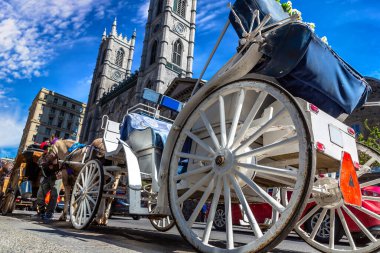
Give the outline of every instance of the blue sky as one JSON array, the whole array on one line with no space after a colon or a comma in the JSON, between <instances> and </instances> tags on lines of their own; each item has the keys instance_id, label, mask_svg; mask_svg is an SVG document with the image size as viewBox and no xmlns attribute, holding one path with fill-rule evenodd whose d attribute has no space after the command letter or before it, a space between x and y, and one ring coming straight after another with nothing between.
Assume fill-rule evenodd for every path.
<instances>
[{"instance_id":1,"label":"blue sky","mask_svg":"<svg viewBox=\"0 0 380 253\"><path fill-rule=\"evenodd\" d=\"M139 69L147 10L149 1L145 0L34 0L1 0L0 5L0 156L13 156L18 147L31 102L39 90L44 87L86 103L99 45L105 27L109 31L114 17L118 19L118 31L129 37L135 28L137 29L137 39L133 70ZM304 21L316 23L316 33L320 36L327 35L330 46L363 75L380 78L380 0L293 0L293 7L301 11ZM198 76L228 15L227 1L198 0L197 26L194 69L194 77ZM236 36L231 28L210 66L205 78L208 78L232 56L236 47Z\"/></svg>"}]
</instances>

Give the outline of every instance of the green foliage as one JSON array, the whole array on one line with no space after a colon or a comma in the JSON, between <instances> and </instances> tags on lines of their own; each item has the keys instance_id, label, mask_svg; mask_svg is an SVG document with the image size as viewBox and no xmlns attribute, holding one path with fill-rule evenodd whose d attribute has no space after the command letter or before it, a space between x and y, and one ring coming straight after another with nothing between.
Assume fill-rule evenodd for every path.
<instances>
[{"instance_id":1,"label":"green foliage","mask_svg":"<svg viewBox=\"0 0 380 253\"><path fill-rule=\"evenodd\" d=\"M374 149L379 152L380 152L380 128L377 126L369 126L368 124L368 120L365 120L364 123L365 128L369 131L369 134L367 138L363 138L365 137L361 134L359 135L358 140L361 143Z\"/></svg>"}]
</instances>

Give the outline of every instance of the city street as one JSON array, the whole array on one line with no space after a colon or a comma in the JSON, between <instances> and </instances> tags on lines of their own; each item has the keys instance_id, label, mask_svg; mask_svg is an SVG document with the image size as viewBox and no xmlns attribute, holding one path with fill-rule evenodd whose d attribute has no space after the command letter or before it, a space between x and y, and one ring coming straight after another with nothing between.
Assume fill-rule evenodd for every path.
<instances>
[{"instance_id":1,"label":"city street","mask_svg":"<svg viewBox=\"0 0 380 253\"><path fill-rule=\"evenodd\" d=\"M100 252L189 252L195 251L184 241L175 228L166 233L162 233L155 230L147 219L142 219L135 221L128 217L116 217L111 219L107 227L101 227L91 226L87 231L79 231L72 228L69 222L62 222L54 221L47 223L35 220L31 217L35 212L16 211L11 216L0 216L0 252ZM314 252L318 252L299 239L298 236L293 233L275 249L271 252L284 252L289 253L306 252L310 253ZM245 236L244 230L238 236ZM55 219L59 216L57 213Z\"/></svg>"}]
</instances>

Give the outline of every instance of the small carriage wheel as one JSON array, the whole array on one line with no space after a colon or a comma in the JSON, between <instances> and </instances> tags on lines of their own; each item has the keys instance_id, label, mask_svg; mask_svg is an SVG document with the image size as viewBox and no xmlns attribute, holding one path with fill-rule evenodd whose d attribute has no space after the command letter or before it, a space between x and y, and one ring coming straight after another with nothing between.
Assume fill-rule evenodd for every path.
<instances>
[{"instance_id":1,"label":"small carriage wheel","mask_svg":"<svg viewBox=\"0 0 380 253\"><path fill-rule=\"evenodd\" d=\"M165 216L167 217L153 218L149 218L150 222L154 228L158 231L163 232L165 232L171 229L175 224L174 220L173 220L172 216ZM153 201L151 198L149 198L148 203L148 210L150 214L154 209L156 205L156 197ZM152 188L150 185L150 193L152 196Z\"/></svg>"},{"instance_id":2,"label":"small carriage wheel","mask_svg":"<svg viewBox=\"0 0 380 253\"><path fill-rule=\"evenodd\" d=\"M6 193L2 202L1 208L1 212L3 216L4 216L13 212L15 205L15 193L9 192L7 193Z\"/></svg>"},{"instance_id":3,"label":"small carriage wheel","mask_svg":"<svg viewBox=\"0 0 380 253\"><path fill-rule=\"evenodd\" d=\"M102 198L104 181L104 173L102 165L98 160L90 160L84 165L79 174L74 185L71 197L70 206L70 216L72 224L76 229L84 229L88 227L96 215Z\"/></svg>"},{"instance_id":4,"label":"small carriage wheel","mask_svg":"<svg viewBox=\"0 0 380 253\"><path fill-rule=\"evenodd\" d=\"M380 223L380 196L374 192L371 196L371 190L364 187L372 187L380 184L380 176L375 179L366 180L360 179L364 174L358 174L360 185L362 192L362 207L357 207L343 203L336 206L323 206L315 203L312 194L308 202L317 204L296 224L295 231L311 246L323 252L352 252L359 253L377 252L380 248L380 236L376 229ZM372 168L380 166L380 153L371 148L357 142L357 148L362 168ZM317 213L321 214L311 232L308 228L307 224L311 217ZM323 225L327 225L329 234L327 240L322 240L318 236ZM325 216L329 216L329 224L324 224ZM340 240L341 234L336 232L338 229L341 232L344 240Z\"/></svg>"},{"instance_id":5,"label":"small carriage wheel","mask_svg":"<svg viewBox=\"0 0 380 253\"><path fill-rule=\"evenodd\" d=\"M169 191L169 204L179 232L197 250L203 252L265 252L275 247L289 234L306 204L304 200L309 195L315 170L315 158L311 143L310 132L301 108L290 94L273 82L253 79L248 78L218 87L203 87L187 104L174 123L174 130L168 138L173 140L165 153L171 152L168 181ZM280 214L275 224L267 230L261 229L264 221L251 210L250 204L256 202L265 202ZM240 204L249 221L251 235L250 239L239 237L242 229L232 225L232 204ZM211 231L218 204L223 204L225 208L226 225L224 235L217 231ZM274 187L291 187L293 192L286 206L271 196L269 189ZM190 199L197 203L189 218L184 217L181 209L184 202ZM196 222L199 213L206 205L208 210L207 223ZM184 171L183 164L187 164Z\"/></svg>"}]
</instances>

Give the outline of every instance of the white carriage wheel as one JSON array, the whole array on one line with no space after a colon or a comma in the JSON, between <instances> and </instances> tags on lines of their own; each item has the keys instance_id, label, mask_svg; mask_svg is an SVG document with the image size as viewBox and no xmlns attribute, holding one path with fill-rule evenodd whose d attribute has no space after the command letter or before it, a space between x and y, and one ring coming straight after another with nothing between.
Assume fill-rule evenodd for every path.
<instances>
[{"instance_id":1,"label":"white carriage wheel","mask_svg":"<svg viewBox=\"0 0 380 253\"><path fill-rule=\"evenodd\" d=\"M103 191L104 179L104 173L102 165L98 160L90 160L84 165L79 174L74 185L71 197L70 206L70 216L72 225L77 229L84 229L88 227L94 218L97 213L102 196Z\"/></svg>"},{"instance_id":2,"label":"white carriage wheel","mask_svg":"<svg viewBox=\"0 0 380 253\"><path fill-rule=\"evenodd\" d=\"M161 232L165 232L171 229L175 224L174 219L171 217L173 216L165 216L167 217L153 218L149 218L150 222L155 229ZM149 189L150 195L148 202L148 210L150 214L154 209L156 206L157 197L156 195L154 200L151 199L152 194L153 196L152 188L150 185L150 191Z\"/></svg>"},{"instance_id":3,"label":"white carriage wheel","mask_svg":"<svg viewBox=\"0 0 380 253\"><path fill-rule=\"evenodd\" d=\"M296 232L311 246L323 252L351 252L360 253L377 252L380 248L380 234L376 232L376 227L373 233L366 225L371 223L380 226L380 196L368 196L362 195L362 204L365 200L368 204L359 207L347 205L343 202L336 206L327 207L317 204L311 196L308 202L316 204L309 211L297 224L295 228ZM365 156L361 166L368 168L380 165L380 153L357 142L359 157ZM380 177L376 179L361 183L360 187L363 193L363 188L378 185L380 184ZM320 214L319 218L311 230L307 228L311 218L318 213ZM320 237L322 226L327 226L327 240ZM375 206L377 211L371 210L370 206ZM358 174L359 180L363 174ZM337 179L330 179L336 181L337 185ZM328 217L328 222L325 218ZM353 233L351 229L355 230Z\"/></svg>"},{"instance_id":4,"label":"white carriage wheel","mask_svg":"<svg viewBox=\"0 0 380 253\"><path fill-rule=\"evenodd\" d=\"M315 158L308 127L303 114L295 99L284 90L275 84L266 81L250 80L243 80L222 86L210 91L205 87L196 95L209 94L196 104L189 102L184 115L178 116L174 124L178 131L176 139L168 151L172 151L168 179L170 207L178 229L184 238L196 249L202 252L248 252L267 251L273 248L289 234L306 204L304 200L310 191L315 168ZM248 205L256 201L265 202L281 214L273 226L266 231L262 230L256 217ZM241 204L249 220L252 237L244 241L237 234L241 228L236 228L232 223L231 204ZM286 207L268 193L268 187L286 187L293 187L294 191ZM224 234L211 230L219 202L225 205L226 224ZM182 204L188 199L197 199L197 204L190 217L186 219L181 211ZM206 224L194 222L205 203L210 205ZM187 162L187 171L179 174L177 164ZM189 141L193 142L189 150ZM185 119L181 123L179 119Z\"/></svg>"}]
</instances>

